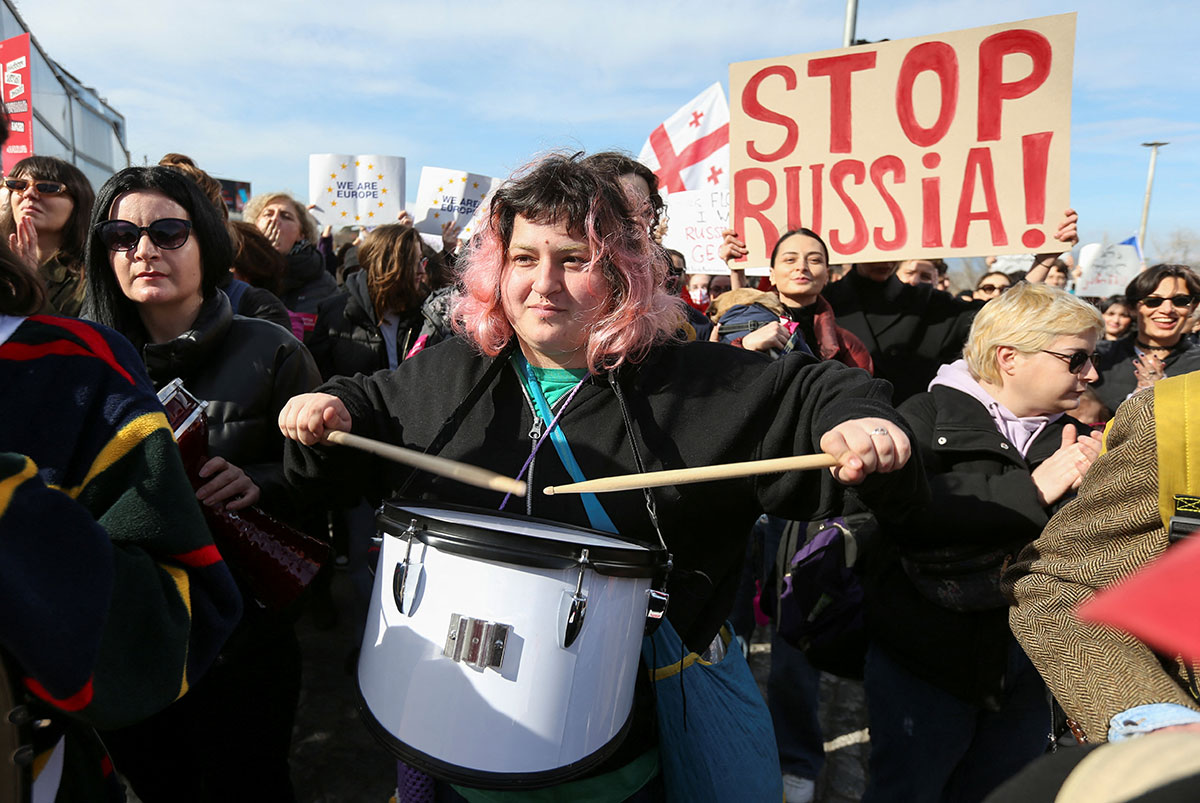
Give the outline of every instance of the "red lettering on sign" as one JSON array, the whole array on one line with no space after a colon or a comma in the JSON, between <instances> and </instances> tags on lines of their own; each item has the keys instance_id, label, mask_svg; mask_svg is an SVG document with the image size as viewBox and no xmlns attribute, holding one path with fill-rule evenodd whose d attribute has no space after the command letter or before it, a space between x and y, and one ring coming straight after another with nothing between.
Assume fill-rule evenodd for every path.
<instances>
[{"instance_id":1,"label":"red lettering on sign","mask_svg":"<svg viewBox=\"0 0 1200 803\"><path fill-rule=\"evenodd\" d=\"M953 122L957 107L959 76L957 58L953 47L943 42L935 41L921 44L909 51L901 66L896 89L896 110L902 130L911 142L920 147L928 147L934 145L944 137ZM940 90L940 107L937 119L929 128L924 127L917 121L913 104L913 89L917 76L926 71L933 71L939 80Z\"/></svg>"},{"instance_id":2,"label":"red lettering on sign","mask_svg":"<svg viewBox=\"0 0 1200 803\"><path fill-rule=\"evenodd\" d=\"M1024 97L1042 85L1050 73L1052 60L1052 49L1049 41L1041 34L1031 30L1023 29L1000 32L984 39L979 50L978 125L977 139L981 142L1000 140L1001 136L1001 107L1003 101ZM1032 59L1032 68L1028 75L1016 81L1008 82L1003 81L1003 62L1006 55L1024 53Z\"/></svg>"},{"instance_id":3,"label":"red lettering on sign","mask_svg":"<svg viewBox=\"0 0 1200 803\"><path fill-rule=\"evenodd\" d=\"M875 246L881 250L897 250L907 243L907 228L902 209L883 184L884 175L891 173L894 177L895 183L900 184L905 182L905 165L899 157L892 155L886 155L875 160L870 167L870 178L892 215L896 234L890 239L884 238L882 227L874 227L873 234Z\"/></svg>"},{"instance_id":4,"label":"red lettering on sign","mask_svg":"<svg viewBox=\"0 0 1200 803\"><path fill-rule=\"evenodd\" d=\"M845 206L854 223L853 237L843 242L839 229L832 229L828 232L831 246L840 253L851 254L861 250L868 242L869 236L868 227L859 207L849 196L844 188L845 178L852 177L855 184L861 184L865 180L866 172L864 163L858 160L846 159L838 162L832 166L830 173L831 184Z\"/></svg>"},{"instance_id":5,"label":"red lettering on sign","mask_svg":"<svg viewBox=\"0 0 1200 803\"><path fill-rule=\"evenodd\" d=\"M1022 137L1026 220L1030 225L1045 223L1046 185L1049 150L1053 132L1043 132ZM1022 244L1029 248L1037 248L1045 244L1045 233L1038 229L1030 229L1022 234Z\"/></svg>"},{"instance_id":6,"label":"red lettering on sign","mask_svg":"<svg viewBox=\"0 0 1200 803\"><path fill-rule=\"evenodd\" d=\"M749 79L742 94L742 107L746 114L754 119L782 126L786 132L783 143L777 150L767 153L760 152L754 142L749 140L746 144L746 149L749 156L756 161L765 162L775 161L790 155L795 148L799 137L798 125L794 119L765 107L758 99L759 86L765 78L776 74L784 79L786 90L790 91L796 88L797 79L794 71L782 65L775 65L759 71Z\"/></svg>"},{"instance_id":7,"label":"red lettering on sign","mask_svg":"<svg viewBox=\"0 0 1200 803\"><path fill-rule=\"evenodd\" d=\"M810 168L812 187L812 208L810 224L808 228L818 234L822 232L822 181L824 169L824 164L812 164Z\"/></svg>"},{"instance_id":8,"label":"red lettering on sign","mask_svg":"<svg viewBox=\"0 0 1200 803\"><path fill-rule=\"evenodd\" d=\"M808 77L828 76L830 80L830 152L835 153L851 153L852 135L852 108L851 85L853 72L874 69L876 62L876 51L854 52L842 55L813 60L808 63Z\"/></svg>"},{"instance_id":9,"label":"red lettering on sign","mask_svg":"<svg viewBox=\"0 0 1200 803\"><path fill-rule=\"evenodd\" d=\"M750 218L756 221L762 232L765 243L765 249L769 254L778 238L778 230L765 212L774 206L777 195L777 191L773 174L767 168L753 167L735 171L733 193L735 200L733 214L733 229L746 237L746 221ZM766 198L761 202L756 204L750 202L748 188L752 181L765 183L767 190ZM735 261L746 261L744 256Z\"/></svg>"},{"instance_id":10,"label":"red lettering on sign","mask_svg":"<svg viewBox=\"0 0 1200 803\"><path fill-rule=\"evenodd\" d=\"M959 201L955 226L951 242L951 248L964 248L967 244L967 234L970 223L979 220L985 220L989 223L993 246L1007 246L1007 239L1000 213L996 195L993 165L989 148L980 147L970 149L967 157L962 188ZM977 212L971 210L976 188L976 175L977 173L983 190L985 206L984 210Z\"/></svg>"},{"instance_id":11,"label":"red lettering on sign","mask_svg":"<svg viewBox=\"0 0 1200 803\"><path fill-rule=\"evenodd\" d=\"M800 186L799 175L803 166L789 166L783 168L785 180L785 191L787 222L787 230L793 230L803 226L799 196Z\"/></svg>"}]
</instances>

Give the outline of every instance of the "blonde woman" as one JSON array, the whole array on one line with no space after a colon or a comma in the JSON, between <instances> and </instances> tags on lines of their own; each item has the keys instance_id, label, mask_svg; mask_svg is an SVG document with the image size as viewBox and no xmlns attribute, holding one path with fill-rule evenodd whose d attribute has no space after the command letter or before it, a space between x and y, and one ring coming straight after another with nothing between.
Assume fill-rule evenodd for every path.
<instances>
[{"instance_id":1,"label":"blonde woman","mask_svg":"<svg viewBox=\"0 0 1200 803\"><path fill-rule=\"evenodd\" d=\"M915 508L904 521L880 521L886 536L871 560L865 613L871 638L865 676L872 743L870 782L865 801L977 801L1044 751L1051 717L1043 682L1007 629L1008 602L1000 588L1000 573L1009 560L1038 535L1056 508L1073 495L1100 449L1099 437L1069 415L1097 373L1091 361L1104 324L1095 308L1056 288L1022 283L990 302L976 315L962 359L941 367L928 392L912 397L898 409L913 429L931 491L930 504Z\"/></svg>"}]
</instances>

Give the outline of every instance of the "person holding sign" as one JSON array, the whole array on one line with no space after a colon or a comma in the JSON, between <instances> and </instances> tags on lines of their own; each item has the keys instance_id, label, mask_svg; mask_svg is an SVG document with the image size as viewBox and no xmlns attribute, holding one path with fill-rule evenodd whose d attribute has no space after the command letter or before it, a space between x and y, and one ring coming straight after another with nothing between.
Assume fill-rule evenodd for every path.
<instances>
[{"instance_id":1,"label":"person holding sign","mask_svg":"<svg viewBox=\"0 0 1200 803\"><path fill-rule=\"evenodd\" d=\"M763 509L802 520L820 516L840 505L841 492L824 472L799 472L603 496L543 495L539 489L579 479L822 451L837 458L833 479L858 486L863 499L896 515L923 493L919 471L909 464L909 438L887 400L886 386L834 362L779 360L713 343L677 343L681 301L665 292L666 269L644 223L615 179L576 156L553 155L533 164L499 188L462 264L454 317L459 335L388 371L335 380L289 402L278 421L288 439L287 474L298 487L336 500L390 497L410 472L324 443L329 431L350 432L422 451L437 437L443 457L473 463L511 477L523 477L536 454L536 472L526 498L509 507L540 518L617 533L621 539L648 545L665 543L675 562L666 584L672 600L660 632L681 639L687 651L704 652L713 645L733 600L750 527ZM609 758L580 779L540 793L547 800L663 800L656 747L666 767L669 746L706 728L722 753L746 762L720 781L755 800L782 798L777 758L730 743L725 712L688 707L688 734L655 730L655 701L645 686L635 694L631 730ZM418 475L413 495L494 510L510 500L446 479ZM736 669L757 722L767 715L750 680ZM467 801L522 798L461 788ZM678 698L678 685L659 682L657 699ZM698 772L721 754L687 756ZM671 775L665 782L686 784L689 778ZM689 665L679 676L697 679ZM742 659L735 649L723 661Z\"/></svg>"},{"instance_id":2,"label":"person holding sign","mask_svg":"<svg viewBox=\"0 0 1200 803\"><path fill-rule=\"evenodd\" d=\"M1190 315L1195 311L1200 300L1200 279L1188 266L1160 264L1143 271L1126 288L1125 296L1136 315L1136 336L1115 342L1100 354L1097 367L1101 375L1094 388L1100 401L1113 412L1132 394L1149 388L1166 376L1175 376L1200 368L1200 347L1186 333Z\"/></svg>"}]
</instances>

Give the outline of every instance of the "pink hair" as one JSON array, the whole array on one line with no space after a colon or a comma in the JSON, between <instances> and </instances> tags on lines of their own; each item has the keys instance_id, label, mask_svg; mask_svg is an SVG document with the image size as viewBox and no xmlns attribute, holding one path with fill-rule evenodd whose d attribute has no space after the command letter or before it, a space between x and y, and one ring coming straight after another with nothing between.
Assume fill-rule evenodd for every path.
<instances>
[{"instance_id":1,"label":"pink hair","mask_svg":"<svg viewBox=\"0 0 1200 803\"><path fill-rule=\"evenodd\" d=\"M639 363L653 346L673 338L684 320L681 300L664 289L669 261L630 214L621 189L613 182L578 162L578 157L552 155L521 172L505 186L539 180L539 167L548 166L552 170L585 171L601 190L592 193L581 225L592 254L586 270L600 271L610 291L588 336L586 348L588 366L597 373L617 366L626 360ZM572 230L568 203L555 204L558 215L536 206L526 211L510 201L503 186L493 201L485 224L473 239L460 265L459 286L452 302L453 329L489 357L498 355L515 333L503 310L500 292L506 272L508 243L504 240L506 227L511 237L511 222L518 214L538 223L559 223ZM542 186L534 191L553 195L555 188Z\"/></svg>"}]
</instances>

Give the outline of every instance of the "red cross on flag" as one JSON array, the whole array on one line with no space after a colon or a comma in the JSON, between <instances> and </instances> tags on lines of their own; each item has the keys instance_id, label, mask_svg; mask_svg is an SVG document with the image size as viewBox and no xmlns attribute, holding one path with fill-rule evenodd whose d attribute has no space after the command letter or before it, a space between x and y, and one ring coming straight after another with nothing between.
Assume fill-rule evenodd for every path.
<instances>
[{"instance_id":1,"label":"red cross on flag","mask_svg":"<svg viewBox=\"0 0 1200 803\"><path fill-rule=\"evenodd\" d=\"M729 154L729 109L722 86L718 81L681 108L651 133L639 156L639 160L656 172L663 194L684 190L728 189Z\"/></svg>"}]
</instances>

